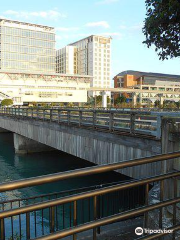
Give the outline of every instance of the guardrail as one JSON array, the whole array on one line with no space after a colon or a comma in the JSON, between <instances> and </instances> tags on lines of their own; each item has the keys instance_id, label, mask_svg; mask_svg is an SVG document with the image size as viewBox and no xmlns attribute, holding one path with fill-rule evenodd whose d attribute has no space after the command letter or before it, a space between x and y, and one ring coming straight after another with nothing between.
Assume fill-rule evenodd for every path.
<instances>
[{"instance_id":1,"label":"guardrail","mask_svg":"<svg viewBox=\"0 0 180 240\"><path fill-rule=\"evenodd\" d=\"M158 112L121 110L108 110L100 109L96 110L86 109L72 109L62 108L58 109L26 108L0 108L0 115L4 115L12 117L16 117L22 119L34 119L44 121L55 122L59 124L64 124L71 125L83 128L90 128L96 130L107 131L113 133L123 133L127 134L151 136L160 139L161 137L161 123L162 117L175 117L180 120L180 116L179 112Z\"/></svg>"},{"instance_id":2,"label":"guardrail","mask_svg":"<svg viewBox=\"0 0 180 240\"><path fill-rule=\"evenodd\" d=\"M93 229L93 240L96 240L97 231L100 234L99 227L102 226L141 215L144 215L144 226L148 227L148 211L158 210L159 218L159 228L164 229L163 221L164 219L163 208L167 207L171 205L173 208L172 225L169 229L174 231L171 239L175 239L178 233L177 232L180 228L180 223L178 222L176 208L178 203L180 203L180 196L178 196L178 179L180 176L180 171L175 172L168 172L164 174L138 180L134 180L124 183L117 184L99 189L97 189L59 198L36 203L8 210L0 211L0 218L1 240L5 240L6 236L5 225L7 218L21 217L25 226L25 239L47 240L60 239L73 235L73 239L77 240L77 234L81 232ZM107 165L98 166L49 175L42 176L6 183L0 184L0 192L15 190L26 187L36 186L48 183L56 182L62 180L96 174L134 166L142 166L140 165L156 162L161 162L174 159L180 157L180 152L171 153L132 160L121 163L118 163ZM100 214L99 205L99 198L108 194L122 191L140 186L144 186L145 190L145 202L137 207L136 206L127 211L118 212L110 216L105 217ZM32 221L32 213L39 214L39 211L48 211L49 213L48 217L50 221L42 223L48 225L49 229L44 236L42 231L40 236L36 234L34 239L32 235L32 224L37 224ZM71 211L72 225L67 228L60 231L56 228L58 219L57 217L57 207L65 208L69 203L73 210ZM92 205L93 209L91 213L93 218L91 222L88 221L82 224L78 222L78 217L81 213L78 209L78 203L90 199L90 204ZM149 198L148 196L151 183L159 183L160 187L160 198L158 203L149 204ZM171 187L173 190L173 195L170 199L165 196L165 182L170 178L173 182ZM170 233L160 233L153 235L148 235L142 238L147 240L152 239L156 239ZM12 234L19 227L12 224L11 228L13 228Z\"/></svg>"}]
</instances>

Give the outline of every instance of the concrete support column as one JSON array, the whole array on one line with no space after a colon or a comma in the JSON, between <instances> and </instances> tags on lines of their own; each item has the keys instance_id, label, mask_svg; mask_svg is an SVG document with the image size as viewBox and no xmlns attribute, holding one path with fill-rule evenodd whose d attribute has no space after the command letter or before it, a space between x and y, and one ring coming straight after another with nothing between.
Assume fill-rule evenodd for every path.
<instances>
[{"instance_id":1,"label":"concrete support column","mask_svg":"<svg viewBox=\"0 0 180 240\"><path fill-rule=\"evenodd\" d=\"M139 104L142 104L142 93L139 93Z\"/></svg>"},{"instance_id":2,"label":"concrete support column","mask_svg":"<svg viewBox=\"0 0 180 240\"><path fill-rule=\"evenodd\" d=\"M135 107L137 103L137 94L135 93L132 94L132 99L133 107Z\"/></svg>"},{"instance_id":3,"label":"concrete support column","mask_svg":"<svg viewBox=\"0 0 180 240\"><path fill-rule=\"evenodd\" d=\"M107 108L107 94L104 90L102 93L102 106L103 108Z\"/></svg>"},{"instance_id":4,"label":"concrete support column","mask_svg":"<svg viewBox=\"0 0 180 240\"><path fill-rule=\"evenodd\" d=\"M17 134L15 132L14 134L14 143L15 153L20 154L24 154L36 152L50 151L54 150L54 149L50 147L38 142L33 140Z\"/></svg>"},{"instance_id":5,"label":"concrete support column","mask_svg":"<svg viewBox=\"0 0 180 240\"><path fill-rule=\"evenodd\" d=\"M163 106L164 98L163 94L161 94L159 95L160 101L160 106Z\"/></svg>"}]
</instances>

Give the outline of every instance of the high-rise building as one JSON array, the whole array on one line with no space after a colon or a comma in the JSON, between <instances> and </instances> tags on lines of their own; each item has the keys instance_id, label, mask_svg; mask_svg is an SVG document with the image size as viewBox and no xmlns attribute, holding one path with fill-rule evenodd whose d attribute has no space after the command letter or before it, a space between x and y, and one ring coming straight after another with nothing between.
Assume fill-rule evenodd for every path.
<instances>
[{"instance_id":1,"label":"high-rise building","mask_svg":"<svg viewBox=\"0 0 180 240\"><path fill-rule=\"evenodd\" d=\"M73 74L77 74L77 47L75 46L67 46L63 48L56 51L56 72L59 73Z\"/></svg>"},{"instance_id":2,"label":"high-rise building","mask_svg":"<svg viewBox=\"0 0 180 240\"><path fill-rule=\"evenodd\" d=\"M93 76L93 80L91 82L91 87L98 87L107 88L111 87L111 81L110 77L111 71L111 38L101 36L93 35L68 45L68 47L72 47L72 46L76 47L72 55L72 51L67 51L66 47L56 52L56 65L57 63L56 69L58 73L68 73L66 68L61 66L74 61L74 71L71 73L76 73L82 75L89 75ZM61 62L58 60L61 59Z\"/></svg>"},{"instance_id":3,"label":"high-rise building","mask_svg":"<svg viewBox=\"0 0 180 240\"><path fill-rule=\"evenodd\" d=\"M0 69L6 71L19 71L32 72L55 73L55 33L54 28L46 26L39 25L28 23L4 19L0 19Z\"/></svg>"}]
</instances>

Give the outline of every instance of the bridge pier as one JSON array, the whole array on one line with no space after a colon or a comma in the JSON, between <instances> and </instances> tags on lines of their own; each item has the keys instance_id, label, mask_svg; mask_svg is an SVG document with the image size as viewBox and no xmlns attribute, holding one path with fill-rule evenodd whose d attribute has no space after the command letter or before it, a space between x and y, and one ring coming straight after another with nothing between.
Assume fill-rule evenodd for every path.
<instances>
[{"instance_id":1,"label":"bridge pier","mask_svg":"<svg viewBox=\"0 0 180 240\"><path fill-rule=\"evenodd\" d=\"M15 133L13 135L14 139L14 143L15 153L20 154L34 153L37 152L50 151L54 150L54 149L50 147L38 142L31 139L25 137Z\"/></svg>"}]
</instances>

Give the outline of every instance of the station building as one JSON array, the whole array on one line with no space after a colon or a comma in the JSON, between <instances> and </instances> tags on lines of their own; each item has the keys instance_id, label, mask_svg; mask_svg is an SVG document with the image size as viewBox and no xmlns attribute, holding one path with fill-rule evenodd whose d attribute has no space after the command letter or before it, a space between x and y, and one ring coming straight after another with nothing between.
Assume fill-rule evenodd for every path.
<instances>
[{"instance_id":1,"label":"station building","mask_svg":"<svg viewBox=\"0 0 180 240\"><path fill-rule=\"evenodd\" d=\"M143 104L145 104L149 102L153 103L157 100L159 100L159 93L161 93L163 97L164 100L175 101L180 101L180 75L163 74L159 73L144 72L128 70L120 73L114 77L114 88L129 88L140 89L144 90L144 93L139 94L137 97L139 98L139 102ZM132 94L130 94L124 93L123 95L130 99L132 99ZM146 90L153 90L158 92L157 94L155 93L146 93ZM163 94L163 91L167 91L174 92L174 94ZM115 98L116 98L122 94L115 93Z\"/></svg>"},{"instance_id":2,"label":"station building","mask_svg":"<svg viewBox=\"0 0 180 240\"><path fill-rule=\"evenodd\" d=\"M87 102L87 91L90 86L91 76L61 74L35 73L26 73L17 71L13 71L5 72L0 69L0 100L7 98L13 99L14 105L27 105L33 102L42 103L52 103L50 102L57 103L61 102L63 103L70 102L79 103L83 102Z\"/></svg>"}]
</instances>

